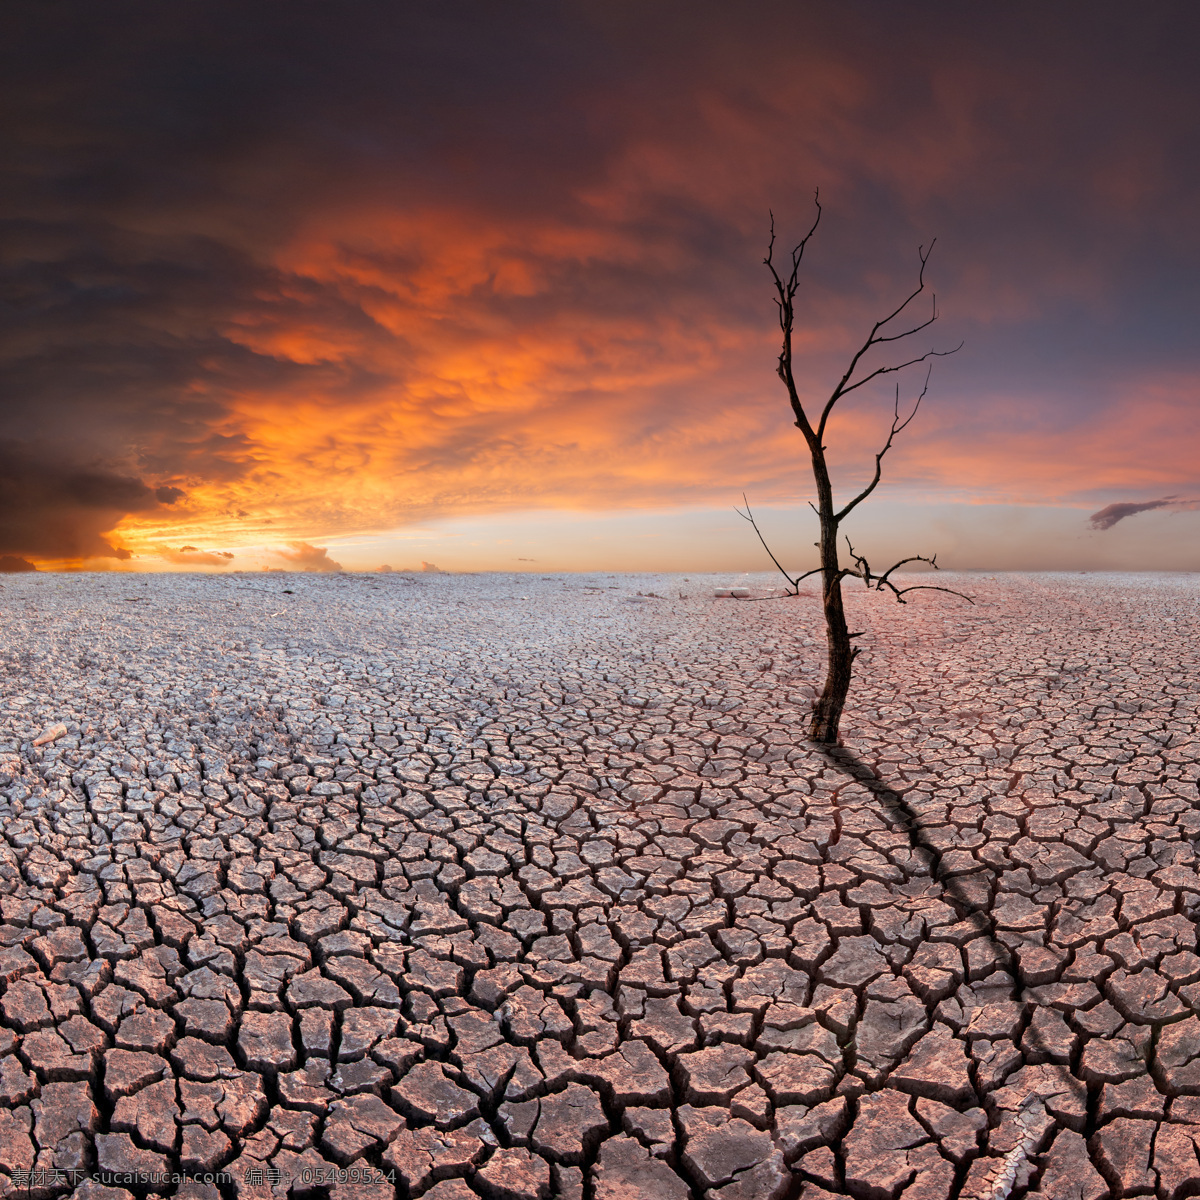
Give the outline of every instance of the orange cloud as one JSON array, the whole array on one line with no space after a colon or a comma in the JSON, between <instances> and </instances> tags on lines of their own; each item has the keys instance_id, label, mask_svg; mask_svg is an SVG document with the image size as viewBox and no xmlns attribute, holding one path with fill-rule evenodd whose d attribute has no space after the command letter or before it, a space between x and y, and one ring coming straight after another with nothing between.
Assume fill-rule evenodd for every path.
<instances>
[{"instance_id":1,"label":"orange cloud","mask_svg":"<svg viewBox=\"0 0 1200 1200\"><path fill-rule=\"evenodd\" d=\"M177 551L163 549L158 552L158 557L171 564L192 568L205 567L227 568L235 557L231 552L209 552L186 546Z\"/></svg>"},{"instance_id":2,"label":"orange cloud","mask_svg":"<svg viewBox=\"0 0 1200 1200\"><path fill-rule=\"evenodd\" d=\"M287 569L314 572L336 572L342 569L341 564L330 559L326 548L315 547L304 542L294 542L288 549L275 552L287 565Z\"/></svg>"},{"instance_id":3,"label":"orange cloud","mask_svg":"<svg viewBox=\"0 0 1200 1200\"><path fill-rule=\"evenodd\" d=\"M261 304L230 320L225 336L258 355L304 371L286 385L231 394L214 432L242 450L236 479L190 481L179 515L130 516L118 530L125 544L136 549L167 537L257 541L384 528L426 516L532 507L607 508L720 502L747 489L764 502L807 496L806 456L771 371L776 343L764 298L763 319L730 321L713 296L692 296L666 309L632 300L596 311L598 298L563 295L612 270L661 271L666 255L651 249L651 266L636 262L636 246L593 229L481 221L474 212L408 213L331 212L276 253L279 305ZM1012 503L1076 502L1102 488L1158 488L1194 473L1184 429L1196 432L1195 379L1177 373L1110 386L1110 396L1074 417L1053 402L975 390L970 411L944 393L940 367L925 409L888 461L887 482L917 497ZM852 313L844 302L799 332L797 348L816 403L865 327L868 309L861 299ZM881 390L847 405L830 426L832 455L844 488L864 478L889 416L890 398ZM321 319L331 309L359 314L353 322Z\"/></svg>"}]
</instances>

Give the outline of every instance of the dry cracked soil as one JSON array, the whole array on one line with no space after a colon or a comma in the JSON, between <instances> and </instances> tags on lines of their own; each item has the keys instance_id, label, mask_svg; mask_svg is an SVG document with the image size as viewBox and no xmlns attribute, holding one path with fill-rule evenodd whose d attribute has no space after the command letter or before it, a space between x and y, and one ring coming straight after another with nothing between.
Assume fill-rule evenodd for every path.
<instances>
[{"instance_id":1,"label":"dry cracked soil","mask_svg":"<svg viewBox=\"0 0 1200 1200\"><path fill-rule=\"evenodd\" d=\"M1196 576L960 576L976 605L928 592L904 608L861 591L847 597L854 628L866 631L841 750L823 751L803 741L803 721L823 654L815 598L753 603L714 598L714 580L668 576L53 576L7 577L0 592L0 1181L6 1194L119 1200L127 1196L633 1200L718 1200L1180 1197L1200 1194L1200 999L1196 663L1200 634Z\"/></svg>"}]
</instances>

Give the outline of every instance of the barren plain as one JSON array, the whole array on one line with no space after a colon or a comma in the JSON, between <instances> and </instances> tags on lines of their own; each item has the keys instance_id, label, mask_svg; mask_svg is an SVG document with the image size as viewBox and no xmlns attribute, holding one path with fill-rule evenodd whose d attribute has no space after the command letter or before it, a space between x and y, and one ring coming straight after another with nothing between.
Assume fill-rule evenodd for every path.
<instances>
[{"instance_id":1,"label":"barren plain","mask_svg":"<svg viewBox=\"0 0 1200 1200\"><path fill-rule=\"evenodd\" d=\"M816 597L753 603L713 598L715 578L665 576L33 575L4 577L0 758L0 1182L20 1196L305 1196L616 1200L942 1199L1176 1197L1200 1193L1200 997L1196 668L1200 637L1197 576L958 576L977 604L925 592L905 606L849 588L848 607L863 648L839 751L806 745L803 720L824 652Z\"/></svg>"}]
</instances>

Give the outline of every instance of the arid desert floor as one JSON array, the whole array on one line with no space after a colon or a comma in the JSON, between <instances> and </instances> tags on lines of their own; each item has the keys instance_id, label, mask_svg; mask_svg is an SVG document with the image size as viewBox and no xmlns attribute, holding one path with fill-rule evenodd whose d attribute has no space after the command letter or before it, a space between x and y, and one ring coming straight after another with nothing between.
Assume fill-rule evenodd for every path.
<instances>
[{"instance_id":1,"label":"arid desert floor","mask_svg":"<svg viewBox=\"0 0 1200 1200\"><path fill-rule=\"evenodd\" d=\"M0 1193L106 1199L131 1196L634 1200L819 1198L1180 1197L1200 1193L1200 957L1196 955L1200 576L1136 575L944 575L977 602L926 592L905 606L848 588L848 608L862 648L839 751L823 752L802 740L809 697L822 672L823 639L816 596L752 603L713 597L736 576L143 575L5 575L0 593Z\"/></svg>"}]
</instances>

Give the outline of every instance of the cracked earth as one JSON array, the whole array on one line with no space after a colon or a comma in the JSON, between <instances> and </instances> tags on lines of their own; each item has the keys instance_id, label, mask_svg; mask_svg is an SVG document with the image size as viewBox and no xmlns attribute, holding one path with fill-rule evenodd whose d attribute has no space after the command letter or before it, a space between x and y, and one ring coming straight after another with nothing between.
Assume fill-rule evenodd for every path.
<instances>
[{"instance_id":1,"label":"cracked earth","mask_svg":"<svg viewBox=\"0 0 1200 1200\"><path fill-rule=\"evenodd\" d=\"M931 592L905 607L850 591L850 618L865 634L840 752L805 745L802 719L823 663L815 598L750 604L712 596L716 580L670 576L108 576L7 576L0 594L0 1183L9 1194L117 1199L133 1195L541 1200L747 1200L1178 1197L1200 1194L1200 999L1196 660L1200 639L1195 576L965 576L976 607Z\"/></svg>"}]
</instances>

